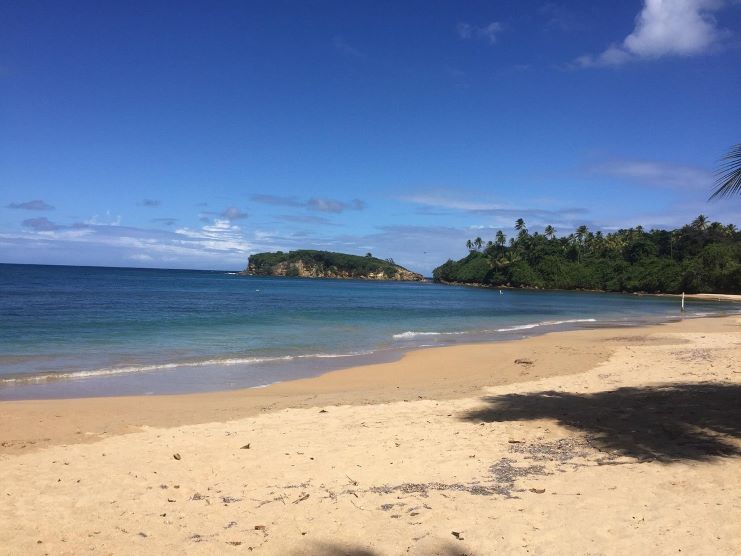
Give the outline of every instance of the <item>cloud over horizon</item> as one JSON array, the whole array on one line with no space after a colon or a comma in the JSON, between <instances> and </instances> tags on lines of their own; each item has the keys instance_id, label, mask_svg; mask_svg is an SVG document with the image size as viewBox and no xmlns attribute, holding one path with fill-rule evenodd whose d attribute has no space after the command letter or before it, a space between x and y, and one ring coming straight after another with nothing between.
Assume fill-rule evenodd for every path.
<instances>
[{"instance_id":1,"label":"cloud over horizon","mask_svg":"<svg viewBox=\"0 0 741 556\"><path fill-rule=\"evenodd\" d=\"M645 0L642 10L636 18L635 29L620 43L613 44L598 55L588 54L579 57L574 61L574 65L581 68L615 66L638 60L652 60L668 56L692 56L706 53L719 46L729 35L728 31L719 27L713 13L725 7L724 0Z\"/></svg>"},{"instance_id":2,"label":"cloud over horizon","mask_svg":"<svg viewBox=\"0 0 741 556\"><path fill-rule=\"evenodd\" d=\"M45 217L36 218L28 219L22 221L22 226L32 229L36 231L50 231L58 229L58 226Z\"/></svg>"}]
</instances>

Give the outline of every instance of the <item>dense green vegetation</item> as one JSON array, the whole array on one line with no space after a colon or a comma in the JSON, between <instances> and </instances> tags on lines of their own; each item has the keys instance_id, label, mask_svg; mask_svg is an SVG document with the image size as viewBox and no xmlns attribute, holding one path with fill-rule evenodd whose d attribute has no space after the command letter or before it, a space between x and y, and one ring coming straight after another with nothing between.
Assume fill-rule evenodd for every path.
<instances>
[{"instance_id":1,"label":"dense green vegetation","mask_svg":"<svg viewBox=\"0 0 741 556\"><path fill-rule=\"evenodd\" d=\"M362 277L372 273L377 274L382 271L386 277L392 278L401 268L392 259L384 260L374 257L369 253L363 256L316 250L297 250L289 252L260 253L253 255L249 258L248 268L257 275L267 275L271 274L275 266L285 262L289 265L287 275L298 276L298 268L294 265L301 261L306 266L316 267L320 272L339 274Z\"/></svg>"},{"instance_id":2,"label":"dense green vegetation","mask_svg":"<svg viewBox=\"0 0 741 556\"><path fill-rule=\"evenodd\" d=\"M619 230L613 233L591 232L583 225L568 236L558 237L553 226L547 226L543 233L529 233L522 218L516 224L517 236L508 241L500 230L494 240L486 243L480 238L467 242L469 255L458 261L449 260L432 272L436 281L503 286L561 289L588 289L614 291L667 293L694 292L741 293L741 234L733 224L710 223L702 214L690 224L672 231L660 230L644 231L642 227Z\"/></svg>"}]
</instances>

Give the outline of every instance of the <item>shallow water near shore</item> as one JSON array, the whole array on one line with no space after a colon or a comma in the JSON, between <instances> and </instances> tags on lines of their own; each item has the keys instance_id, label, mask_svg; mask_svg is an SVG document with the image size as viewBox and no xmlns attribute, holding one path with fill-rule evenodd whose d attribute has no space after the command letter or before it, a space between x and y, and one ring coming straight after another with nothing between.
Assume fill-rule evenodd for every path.
<instances>
[{"instance_id":1,"label":"shallow water near shore","mask_svg":"<svg viewBox=\"0 0 741 556\"><path fill-rule=\"evenodd\" d=\"M585 292L498 290L419 283L248 277L229 272L17 265L0 265L0 399L179 393L251 387L320 374L326 371L399 358L406 350L424 347L518 338L557 330L665 322L681 318L678 298ZM738 304L690 300L684 318L739 313Z\"/></svg>"}]
</instances>

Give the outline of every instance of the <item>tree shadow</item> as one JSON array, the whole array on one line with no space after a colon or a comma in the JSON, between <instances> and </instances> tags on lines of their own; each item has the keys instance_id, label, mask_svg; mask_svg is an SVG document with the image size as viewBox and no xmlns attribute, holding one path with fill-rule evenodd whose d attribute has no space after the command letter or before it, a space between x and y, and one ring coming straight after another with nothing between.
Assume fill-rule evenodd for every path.
<instances>
[{"instance_id":1,"label":"tree shadow","mask_svg":"<svg viewBox=\"0 0 741 556\"><path fill-rule=\"evenodd\" d=\"M585 432L591 444L598 449L641 459L654 459L665 462L690 461L705 461L722 457L736 457L741 455L739 447L733 444L733 439L741 437L741 385L718 383L687 383L645 387L625 387L610 391L587 394L551 391L485 397L488 407L466 413L462 419L477 422L494 422L551 419L568 428Z\"/></svg>"},{"instance_id":2,"label":"tree shadow","mask_svg":"<svg viewBox=\"0 0 741 556\"><path fill-rule=\"evenodd\" d=\"M361 547L330 543L316 542L301 550L293 553L293 556L375 556L381 556L378 552Z\"/></svg>"}]
</instances>

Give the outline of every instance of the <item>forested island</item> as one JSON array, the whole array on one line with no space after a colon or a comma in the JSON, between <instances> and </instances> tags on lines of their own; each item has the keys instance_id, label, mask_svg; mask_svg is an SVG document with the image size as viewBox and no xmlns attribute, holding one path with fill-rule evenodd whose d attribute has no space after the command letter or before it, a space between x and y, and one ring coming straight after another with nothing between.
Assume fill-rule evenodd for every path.
<instances>
[{"instance_id":1,"label":"forested island","mask_svg":"<svg viewBox=\"0 0 741 556\"><path fill-rule=\"evenodd\" d=\"M602 290L616 292L676 293L687 292L741 293L741 234L735 225L709 221L705 216L701 215L691 223L675 230L645 230L641 227L619 230L613 233L592 232L584 225L568 235L560 237L552 226L547 226L542 233L530 233L522 219L516 221L517 236L508 240L501 230L497 232L493 241L485 242L480 237L466 242L470 254L457 261L449 260L432 272L436 282L531 288Z\"/></svg>"},{"instance_id":2,"label":"forested island","mask_svg":"<svg viewBox=\"0 0 741 556\"><path fill-rule=\"evenodd\" d=\"M384 260L374 257L369 253L364 256L317 250L298 250L287 252L269 252L255 254L249 257L248 267L241 273L245 275L309 277L314 278L332 278L384 280L421 281L424 277L398 265L391 259Z\"/></svg>"}]
</instances>

